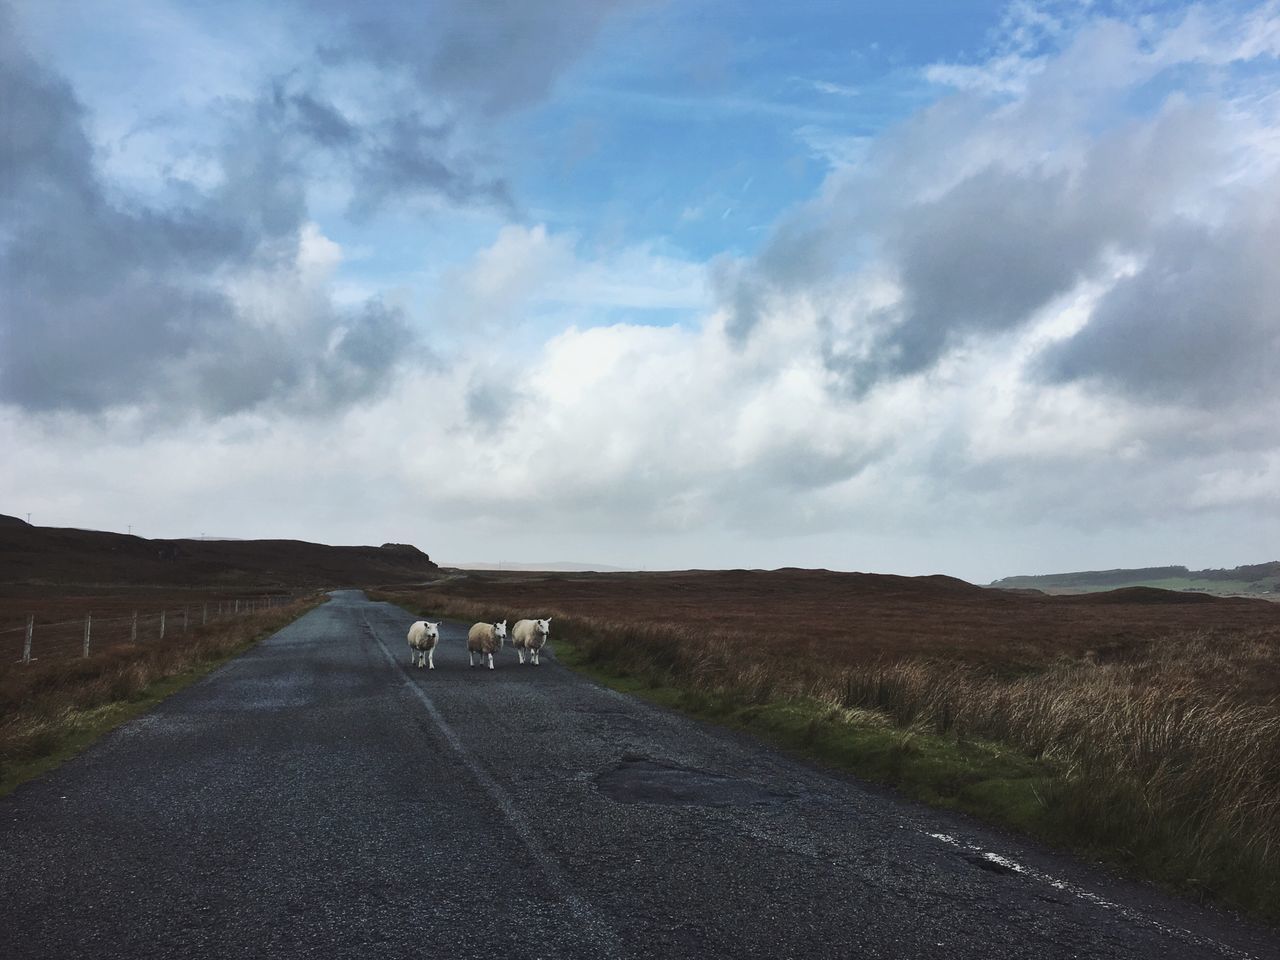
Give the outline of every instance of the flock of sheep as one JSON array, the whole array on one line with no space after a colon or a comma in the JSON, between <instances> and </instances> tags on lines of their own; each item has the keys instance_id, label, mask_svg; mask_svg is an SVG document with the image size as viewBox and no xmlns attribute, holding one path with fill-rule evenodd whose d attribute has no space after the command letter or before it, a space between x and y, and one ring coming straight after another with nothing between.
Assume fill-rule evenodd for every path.
<instances>
[{"instance_id":1,"label":"flock of sheep","mask_svg":"<svg viewBox=\"0 0 1280 960\"><path fill-rule=\"evenodd\" d=\"M487 657L488 669L494 669L494 655L507 641L507 624L504 620L498 623L476 623L470 628L467 641L469 666L475 666L474 655L479 654L482 667ZM550 619L521 619L513 625L510 639L519 657L520 663L524 665L526 651L533 665L540 665L539 655L549 636ZM411 625L407 637L410 653L410 665L434 669L433 655L439 640L439 623L417 621Z\"/></svg>"}]
</instances>

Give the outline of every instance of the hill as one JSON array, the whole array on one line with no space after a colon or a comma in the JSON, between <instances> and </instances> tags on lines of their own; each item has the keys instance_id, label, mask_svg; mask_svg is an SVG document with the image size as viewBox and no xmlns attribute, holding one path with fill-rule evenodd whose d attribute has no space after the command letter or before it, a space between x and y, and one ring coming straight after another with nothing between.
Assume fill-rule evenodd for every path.
<instances>
[{"instance_id":1,"label":"hill","mask_svg":"<svg viewBox=\"0 0 1280 960\"><path fill-rule=\"evenodd\" d=\"M425 553L410 545L386 543L381 546L333 546L294 540L234 540L152 539L101 531L31 526L19 519L0 515L0 591L27 593L47 588L123 586L206 587L227 590L266 590L415 583L429 579L438 568Z\"/></svg>"},{"instance_id":2,"label":"hill","mask_svg":"<svg viewBox=\"0 0 1280 960\"><path fill-rule=\"evenodd\" d=\"M500 562L443 562L441 566L463 570L486 571L555 572L626 572L627 568L600 564L566 561L536 562L523 562L504 561Z\"/></svg>"},{"instance_id":3,"label":"hill","mask_svg":"<svg viewBox=\"0 0 1280 960\"><path fill-rule=\"evenodd\" d=\"M1225 569L1190 570L1184 566L1169 566L1007 577L993 582L989 586L1002 589L1034 589L1049 593L1085 593L1127 587L1145 587L1228 596L1263 596L1280 597L1280 560Z\"/></svg>"}]
</instances>

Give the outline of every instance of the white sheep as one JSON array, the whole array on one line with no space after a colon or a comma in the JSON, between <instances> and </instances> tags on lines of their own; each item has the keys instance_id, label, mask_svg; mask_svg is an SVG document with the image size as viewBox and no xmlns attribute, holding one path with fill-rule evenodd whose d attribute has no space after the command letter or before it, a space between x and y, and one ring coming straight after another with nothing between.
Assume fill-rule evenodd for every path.
<instances>
[{"instance_id":1,"label":"white sheep","mask_svg":"<svg viewBox=\"0 0 1280 960\"><path fill-rule=\"evenodd\" d=\"M531 662L535 665L539 665L539 652L548 641L550 618L545 619L524 619L516 622L512 628L511 637L513 645L517 652L522 665L525 661L525 650L529 653Z\"/></svg>"},{"instance_id":2,"label":"white sheep","mask_svg":"<svg viewBox=\"0 0 1280 960\"><path fill-rule=\"evenodd\" d=\"M415 664L420 668L426 665L434 670L433 653L439 641L438 623L432 623L424 621L417 621L410 626L407 636L407 640L410 650L410 666Z\"/></svg>"},{"instance_id":3,"label":"white sheep","mask_svg":"<svg viewBox=\"0 0 1280 960\"><path fill-rule=\"evenodd\" d=\"M494 662L493 655L501 648L506 638L506 620L497 623L476 623L470 628L467 642L469 666L474 666L474 653L480 653L482 666L487 655L489 668L494 670Z\"/></svg>"}]
</instances>

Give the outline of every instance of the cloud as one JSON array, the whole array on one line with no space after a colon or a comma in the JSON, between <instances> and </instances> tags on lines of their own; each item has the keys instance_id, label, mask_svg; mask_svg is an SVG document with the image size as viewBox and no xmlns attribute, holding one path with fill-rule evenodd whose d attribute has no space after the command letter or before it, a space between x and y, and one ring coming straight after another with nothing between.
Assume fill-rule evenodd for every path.
<instances>
[{"instance_id":1,"label":"cloud","mask_svg":"<svg viewBox=\"0 0 1280 960\"><path fill-rule=\"evenodd\" d=\"M782 218L755 257L717 259L710 270L717 307L698 323L658 329L627 323L582 324L559 332L532 356L499 414L472 401L442 414L456 423L484 422L483 450L465 447L468 429L434 439L463 461L502 464L478 483L458 477L437 482L432 501L464 514L571 528L606 522L613 531L735 531L745 536L911 535L956 529L972 516L1012 529L1047 523L1059 536L1199 514L1220 518L1280 507L1280 494L1265 485L1275 469L1280 296L1266 257L1277 248L1275 125L1251 72L1269 69L1263 60L1230 80L1216 73L1227 47L1188 44L1183 20L1151 33L1111 20L1061 28L1059 51L1037 46L1025 88L945 96L866 149L858 165L834 169L816 195ZM588 271L560 236L514 229L460 276L517 277L523 303L542 295L560 270ZM531 273L496 271L493 258L509 266L539 264ZM1180 56L1164 38L1181 30Z\"/></svg>"},{"instance_id":2,"label":"cloud","mask_svg":"<svg viewBox=\"0 0 1280 960\"><path fill-rule=\"evenodd\" d=\"M1196 320L1162 322L1148 309L1159 288L1184 299L1167 276L1173 270L1202 292L1235 290L1247 301L1228 315L1241 319L1224 339L1273 352L1265 304L1271 271L1231 266L1230 256L1214 253L1222 243L1246 258L1268 231L1239 219L1260 203L1269 209L1275 193L1276 150L1264 132L1272 121L1269 107L1239 93L1253 89L1245 78L1189 96L1171 85L1154 105L1117 114L1115 104L1155 90L1173 69L1211 84L1215 74L1193 71L1269 54L1269 29L1252 17L1246 29L1231 29L1194 11L1160 30L1106 20L1086 22L1072 33L1060 19L1037 27L1015 44L1037 52L1003 52L972 69L1006 72L1010 57L1027 67L1025 84L975 84L930 106L874 144L856 166L835 169L818 195L782 219L758 256L721 264L718 287L733 337L745 343L766 313L792 303L817 303L829 338L823 352L841 390L857 392L925 371L979 340L1030 327L1052 306L1086 284L1115 284L1083 331L1045 367L1055 380L1099 375L1112 390L1152 395L1153 377L1123 344L1152 343L1147 362L1172 373L1174 355L1194 351L1210 312L1207 301ZM1221 389L1231 357L1179 373L1203 381L1185 391L1206 403L1232 394L1255 376ZM1063 50L1051 55L1040 46L1044 31L1069 34ZM872 303L851 291L870 286L892 290ZM1188 249L1198 245L1201 258L1192 272Z\"/></svg>"},{"instance_id":3,"label":"cloud","mask_svg":"<svg viewBox=\"0 0 1280 960\"><path fill-rule=\"evenodd\" d=\"M1280 273L1275 268L1276 251L1280 249L1280 183L1269 183L1223 226L1176 222L1155 237L1144 263L1136 272L1118 281L1098 303L1088 324L1075 335L1049 349L1043 361L1048 377L1059 382L1089 381L1157 403L1187 404L1212 409L1251 404L1268 395L1280 380Z\"/></svg>"},{"instance_id":4,"label":"cloud","mask_svg":"<svg viewBox=\"0 0 1280 960\"><path fill-rule=\"evenodd\" d=\"M353 14L351 5L337 0L312 0L307 4L327 16L346 20L349 27L326 47L331 59L359 58L382 67L408 70L421 91L433 97L444 97L464 110L499 117L545 98L560 75L589 48L608 20L622 12L642 6L641 0L563 0L534 4L505 0L477 4L463 0L443 0L423 5L407 5L391 0L361 4Z\"/></svg>"},{"instance_id":5,"label":"cloud","mask_svg":"<svg viewBox=\"0 0 1280 960\"><path fill-rule=\"evenodd\" d=\"M425 350L388 299L338 303L330 293L343 249L312 223L307 188L323 175L339 182L335 201L369 217L449 203L503 210L499 175L478 132L550 89L583 49L580 37L550 41L545 65L495 62L491 77L477 73L479 37L501 52L504 34L487 13L439 5L440 35L421 42L399 12L368 8L322 71L278 74L257 99L223 104L209 178L153 204L122 201L104 181L79 101L53 73L23 66L18 136L0 157L25 187L5 195L4 279L30 317L0 328L5 448L21 452L25 509L85 514L92 495L130 512L160 500L172 533L193 529L180 504L202 503L225 534L319 535L313 519L354 498L391 532L354 539L420 539L432 552L474 557L477 535L506 555L540 559L578 543L603 562L644 556L721 565L797 562L995 577L1027 561L1058 566L1166 562L1195 543L1198 565L1237 562L1237 549L1271 550L1280 508L1275 256L1279 228L1272 14L1234 30L1204 13L1119 22L1057 8L1050 22L1026 14L964 80L887 133L847 151L812 196L780 218L756 254L695 263L659 242L597 245L560 226L484 223L485 247L445 268L431 263L424 311L455 350L409 367L397 359ZM211 417L194 438L163 430L138 439L145 412L170 408ZM230 529L241 500L272 505L269 528ZM533 57L525 42L555 20L513 25L512 57ZM95 411L96 418L25 417L34 409ZM138 476L137 462L175 464L163 477ZM356 521L340 517L322 535L343 539ZM280 411L327 410L326 417L278 416Z\"/></svg>"},{"instance_id":6,"label":"cloud","mask_svg":"<svg viewBox=\"0 0 1280 960\"><path fill-rule=\"evenodd\" d=\"M465 153L458 154L452 143L454 126L449 122L433 123L418 114L408 112L388 119L365 133L353 164L354 193L350 210L356 217L367 218L392 199L418 197L441 198L458 205L487 205L509 214L515 213L515 204L505 179L480 173L482 161Z\"/></svg>"},{"instance_id":7,"label":"cloud","mask_svg":"<svg viewBox=\"0 0 1280 960\"><path fill-rule=\"evenodd\" d=\"M0 99L12 107L0 153L0 175L6 183L0 213L6 239L0 255L0 284L7 300L0 324L0 400L33 411L68 410L89 413L117 405L147 405L172 418L192 412L216 416L273 403L306 410L326 410L375 391L411 341L405 320L374 300L352 310L335 306L324 291L328 273L307 269L309 228L295 160L270 131L271 104L260 102L231 134L222 151L220 185L191 205L178 208L125 207L114 201L99 176L84 125L84 110L67 83L29 56L10 30L0 43ZM239 295L252 282L269 292L250 301Z\"/></svg>"},{"instance_id":8,"label":"cloud","mask_svg":"<svg viewBox=\"0 0 1280 960\"><path fill-rule=\"evenodd\" d=\"M230 97L204 104L198 176L176 180L173 171L188 162L175 139L163 145L177 152L144 188L125 193L104 176L104 146L93 139L91 113L66 79L25 49L8 7L0 7L0 100L7 105L5 142L0 147L0 175L7 186L0 202L0 280L7 302L0 324L0 400L33 411L95 412L117 406L139 405L178 419L189 413L215 417L267 406L317 412L357 401L383 388L396 365L419 348L407 317L377 296L357 304L339 304L329 293L332 269L317 272L304 263L317 235L308 214L313 189L345 192L351 217L366 221L394 204L428 213L434 205L489 208L511 217L517 205L483 145L485 120L536 101L589 43L608 17L627 4L566 3L530 11L446 3L429 12L388 3L348 16L349 6L317 4L330 17L307 25L296 65L277 60L253 97ZM306 43L329 44L328 66L318 70L306 60ZM148 137L178 134L173 121L162 119Z\"/></svg>"},{"instance_id":9,"label":"cloud","mask_svg":"<svg viewBox=\"0 0 1280 960\"><path fill-rule=\"evenodd\" d=\"M500 229L492 244L477 251L464 265L445 271L438 288L432 315L452 330L486 338L522 325L536 324L544 332L559 321L587 325L612 322L622 313L635 320L656 313L666 319L671 315L690 317L708 305L704 267L643 244L597 250L594 257L579 249L578 238L570 234L552 232L540 224L532 226L508 225Z\"/></svg>"}]
</instances>

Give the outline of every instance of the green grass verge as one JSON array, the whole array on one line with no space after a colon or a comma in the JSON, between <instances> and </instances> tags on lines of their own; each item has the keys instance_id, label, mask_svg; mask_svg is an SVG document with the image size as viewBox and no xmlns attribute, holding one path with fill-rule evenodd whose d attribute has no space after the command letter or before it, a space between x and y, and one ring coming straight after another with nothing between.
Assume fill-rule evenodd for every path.
<instances>
[{"instance_id":1,"label":"green grass verge","mask_svg":"<svg viewBox=\"0 0 1280 960\"><path fill-rule=\"evenodd\" d=\"M597 662L589 662L572 642L560 636L551 642L561 663L609 687L717 724L750 733L772 744L897 790L927 804L965 812L1044 837L1052 832L1044 798L1052 785L1055 774L1047 765L990 742L942 736L920 731L897 729L870 711L842 710L805 697L748 704L730 694L712 694L617 671Z\"/></svg>"},{"instance_id":2,"label":"green grass verge","mask_svg":"<svg viewBox=\"0 0 1280 960\"><path fill-rule=\"evenodd\" d=\"M1198 900L1212 899L1240 909L1267 923L1280 924L1280 890L1272 873L1250 859L1198 862L1190 874L1176 826L1136 828L1130 814L1138 800L1125 794L1124 781L1073 779L1046 761L1035 759L1003 744L893 726L885 717L870 711L839 709L816 700L799 698L750 703L730 692L714 694L679 686L658 674L637 674L587 657L570 639L559 637L551 641L557 657L565 665L609 687L698 718L752 734L771 745L896 790L928 805L957 811L1031 837L1084 858L1109 863L1129 875L1154 883L1171 892Z\"/></svg>"}]
</instances>

